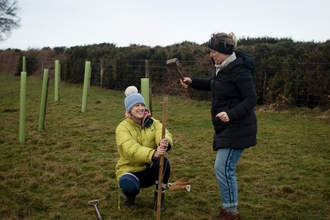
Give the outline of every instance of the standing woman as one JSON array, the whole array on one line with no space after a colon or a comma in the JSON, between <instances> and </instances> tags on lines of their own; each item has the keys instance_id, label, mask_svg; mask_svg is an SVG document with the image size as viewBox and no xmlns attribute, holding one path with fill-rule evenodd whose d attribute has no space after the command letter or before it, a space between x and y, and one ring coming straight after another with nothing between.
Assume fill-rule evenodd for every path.
<instances>
[{"instance_id":1,"label":"standing woman","mask_svg":"<svg viewBox=\"0 0 330 220\"><path fill-rule=\"evenodd\" d=\"M254 59L248 54L244 52L233 50L237 43L237 39L233 32L228 34L224 33L212 34L208 44L210 51L210 56L215 66L214 71L211 77L206 79L190 77L185 77L181 82L182 86L186 88L190 87L198 90L211 91L212 95L212 103L211 112L212 120L215 132L213 138L213 150L217 152L214 166L215 174L219 184L222 201L222 207L219 214L208 219L210 220L240 220L240 216L237 209L238 203L238 188L236 178L236 165L244 150L249 147L257 144L256 133L257 135L257 120L254 108L257 102L257 98L254 84L252 76L256 65Z\"/></svg>"}]
</instances>

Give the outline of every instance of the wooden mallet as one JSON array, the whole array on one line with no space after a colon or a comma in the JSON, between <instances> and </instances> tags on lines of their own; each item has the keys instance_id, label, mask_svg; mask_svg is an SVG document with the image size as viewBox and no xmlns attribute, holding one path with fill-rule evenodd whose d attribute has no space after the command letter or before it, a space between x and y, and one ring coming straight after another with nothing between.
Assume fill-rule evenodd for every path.
<instances>
[{"instance_id":1,"label":"wooden mallet","mask_svg":"<svg viewBox=\"0 0 330 220\"><path fill-rule=\"evenodd\" d=\"M169 60L167 60L166 64L169 69L173 69L175 70L182 81L184 80L184 77L180 70L181 65L178 59L177 58L173 58Z\"/></svg>"}]
</instances>

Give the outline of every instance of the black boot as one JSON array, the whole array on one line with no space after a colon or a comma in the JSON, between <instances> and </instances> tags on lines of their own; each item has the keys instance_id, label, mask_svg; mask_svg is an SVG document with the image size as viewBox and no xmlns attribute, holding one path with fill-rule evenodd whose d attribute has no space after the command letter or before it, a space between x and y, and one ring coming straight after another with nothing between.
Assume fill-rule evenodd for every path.
<instances>
[{"instance_id":1,"label":"black boot","mask_svg":"<svg viewBox=\"0 0 330 220\"><path fill-rule=\"evenodd\" d=\"M126 197L124 202L124 206L128 208L132 207L134 205L135 197L135 196L131 197Z\"/></svg>"},{"instance_id":2,"label":"black boot","mask_svg":"<svg viewBox=\"0 0 330 220\"><path fill-rule=\"evenodd\" d=\"M165 203L165 192L162 192L161 195L161 208L160 206L161 211L165 211L166 210ZM157 206L158 196L158 192L155 191L154 198L154 210L157 211Z\"/></svg>"}]
</instances>

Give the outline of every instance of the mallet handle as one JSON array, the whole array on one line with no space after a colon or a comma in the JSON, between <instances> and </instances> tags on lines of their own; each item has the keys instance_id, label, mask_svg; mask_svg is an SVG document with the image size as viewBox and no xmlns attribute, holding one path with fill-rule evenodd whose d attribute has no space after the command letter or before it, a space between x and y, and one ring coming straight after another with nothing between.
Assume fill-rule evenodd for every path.
<instances>
[{"instance_id":1,"label":"mallet handle","mask_svg":"<svg viewBox=\"0 0 330 220\"><path fill-rule=\"evenodd\" d=\"M183 82L184 78L184 77L180 70L177 68L175 69L179 77Z\"/></svg>"},{"instance_id":2,"label":"mallet handle","mask_svg":"<svg viewBox=\"0 0 330 220\"><path fill-rule=\"evenodd\" d=\"M164 155L161 155L160 158L159 172L158 183L157 203L157 220L160 220L161 206L161 201L162 183L163 175L164 159ZM163 109L162 128L162 138L165 138L166 130L166 122L167 110L168 98L166 97L164 97Z\"/></svg>"}]
</instances>

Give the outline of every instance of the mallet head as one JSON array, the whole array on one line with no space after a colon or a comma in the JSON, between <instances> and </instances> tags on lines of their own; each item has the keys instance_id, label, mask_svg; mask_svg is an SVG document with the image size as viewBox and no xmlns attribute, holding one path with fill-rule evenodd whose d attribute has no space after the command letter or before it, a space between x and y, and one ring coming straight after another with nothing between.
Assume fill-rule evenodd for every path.
<instances>
[{"instance_id":1,"label":"mallet head","mask_svg":"<svg viewBox=\"0 0 330 220\"><path fill-rule=\"evenodd\" d=\"M171 58L173 59L167 60L166 64L169 69L174 69L177 73L181 80L184 80L184 77L180 70L181 65L178 59L176 58Z\"/></svg>"},{"instance_id":2,"label":"mallet head","mask_svg":"<svg viewBox=\"0 0 330 220\"><path fill-rule=\"evenodd\" d=\"M182 66L181 65L178 59L177 58L173 58L169 60L167 60L166 64L169 69L178 69Z\"/></svg>"}]
</instances>

